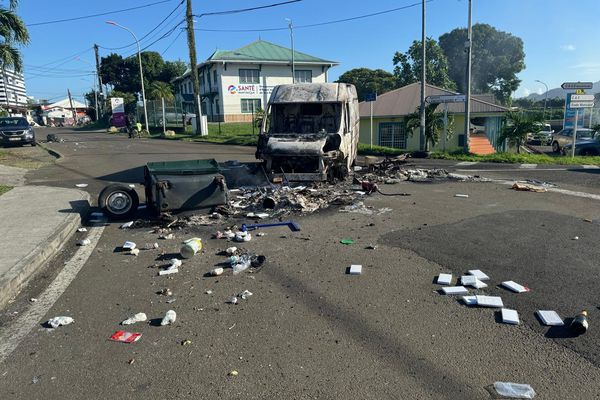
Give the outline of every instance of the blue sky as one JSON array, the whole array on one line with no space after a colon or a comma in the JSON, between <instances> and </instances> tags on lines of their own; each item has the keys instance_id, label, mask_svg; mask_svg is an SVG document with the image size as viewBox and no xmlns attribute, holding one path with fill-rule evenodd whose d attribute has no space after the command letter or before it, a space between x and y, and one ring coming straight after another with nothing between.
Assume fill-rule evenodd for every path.
<instances>
[{"instance_id":1,"label":"blue sky","mask_svg":"<svg viewBox=\"0 0 600 400\"><path fill-rule=\"evenodd\" d=\"M518 97L543 90L543 85L536 83L536 79L544 81L552 88L571 80L600 81L600 57L597 28L600 1L594 0L563 1L555 0L473 0L473 21L488 24L522 38L525 44L526 68L519 76L522 80L521 88L514 94ZM133 38L125 31L104 23L110 19L130 28L140 37L152 29L176 7L180 0L172 1L138 10L70 22L29 27L32 43L23 49L28 94L38 98L63 99L68 87L77 98L92 87L93 43L109 48L131 44ZM342 23L316 27L295 29L295 49L313 55L338 61L342 64L329 72L331 81L347 70L358 67L380 68L391 71L393 54L397 50L405 51L414 39L420 38L421 22L420 5L388 14ZM222 16L207 16L197 19L197 28L220 29L243 29L286 28L285 18L292 18L296 26L357 16L417 3L419 0L304 0L293 4L246 13ZM22 0L18 12L28 24L105 12L152 3L159 0L106 0L70 1L66 0L34 1ZM289 31L282 30L262 32L196 32L198 59L203 60L216 49L235 49L259 38L289 47ZM435 38L457 27L467 26L467 0L433 0L427 4L427 35ZM224 0L218 1L194 0L194 14L278 3L282 0ZM165 59L187 61L186 33L177 36L179 30L148 48L162 53ZM183 18L181 6L167 22L142 42L143 46L160 37ZM126 56L135 52L135 46L115 51ZM101 55L110 54L109 50L101 49Z\"/></svg>"}]
</instances>

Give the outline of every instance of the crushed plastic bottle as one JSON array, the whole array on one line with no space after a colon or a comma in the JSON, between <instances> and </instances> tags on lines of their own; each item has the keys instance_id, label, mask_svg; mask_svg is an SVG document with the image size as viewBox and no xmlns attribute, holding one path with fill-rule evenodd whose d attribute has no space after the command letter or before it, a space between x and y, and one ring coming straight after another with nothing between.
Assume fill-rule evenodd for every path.
<instances>
[{"instance_id":1,"label":"crushed plastic bottle","mask_svg":"<svg viewBox=\"0 0 600 400\"><path fill-rule=\"evenodd\" d=\"M137 322L142 322L147 320L147 317L145 313L138 313L133 316L129 318L128 318L121 323L123 325L129 325L133 324Z\"/></svg>"},{"instance_id":2,"label":"crushed plastic bottle","mask_svg":"<svg viewBox=\"0 0 600 400\"><path fill-rule=\"evenodd\" d=\"M238 247L230 247L225 250L225 251L227 254L231 256L231 255L235 255L238 249L236 248Z\"/></svg>"},{"instance_id":3,"label":"crushed plastic bottle","mask_svg":"<svg viewBox=\"0 0 600 400\"><path fill-rule=\"evenodd\" d=\"M182 261L176 258L174 258L170 260L170 267L169 265L168 269L176 269L182 265Z\"/></svg>"},{"instance_id":4,"label":"crushed plastic bottle","mask_svg":"<svg viewBox=\"0 0 600 400\"><path fill-rule=\"evenodd\" d=\"M227 301L227 303L231 304L235 304L234 305L238 303L238 301L237 296L230 296Z\"/></svg>"},{"instance_id":5,"label":"crushed plastic bottle","mask_svg":"<svg viewBox=\"0 0 600 400\"><path fill-rule=\"evenodd\" d=\"M164 326L172 324L176 321L176 313L174 310L170 310L168 311L167 311L160 324L162 326Z\"/></svg>"},{"instance_id":6,"label":"crushed plastic bottle","mask_svg":"<svg viewBox=\"0 0 600 400\"><path fill-rule=\"evenodd\" d=\"M234 276L245 270L249 268L251 264L251 260L249 256L247 255L242 255L236 263L232 265L233 272Z\"/></svg>"},{"instance_id":7,"label":"crushed plastic bottle","mask_svg":"<svg viewBox=\"0 0 600 400\"><path fill-rule=\"evenodd\" d=\"M244 290L243 292L239 294L239 297L244 300L248 299L249 297L253 295L253 293L248 290Z\"/></svg>"},{"instance_id":8,"label":"crushed plastic bottle","mask_svg":"<svg viewBox=\"0 0 600 400\"><path fill-rule=\"evenodd\" d=\"M72 317L64 316L59 316L50 319L47 322L48 325L55 329L59 327L60 326L68 325L74 322L74 320Z\"/></svg>"},{"instance_id":9,"label":"crushed plastic bottle","mask_svg":"<svg viewBox=\"0 0 600 400\"><path fill-rule=\"evenodd\" d=\"M212 269L209 273L212 276L219 276L224 273L224 269L220 267Z\"/></svg>"},{"instance_id":10,"label":"crushed plastic bottle","mask_svg":"<svg viewBox=\"0 0 600 400\"><path fill-rule=\"evenodd\" d=\"M534 390L531 386L527 384L523 384L508 382L494 382L494 388L499 395L511 398L529 399L533 399L536 394Z\"/></svg>"},{"instance_id":11,"label":"crushed plastic bottle","mask_svg":"<svg viewBox=\"0 0 600 400\"><path fill-rule=\"evenodd\" d=\"M135 248L136 249L131 249L130 254L136 256L140 255L139 254L139 249Z\"/></svg>"},{"instance_id":12,"label":"crushed plastic bottle","mask_svg":"<svg viewBox=\"0 0 600 400\"><path fill-rule=\"evenodd\" d=\"M235 232L234 234L231 230L227 230L223 232L223 236L228 239L233 239L235 236Z\"/></svg>"}]
</instances>

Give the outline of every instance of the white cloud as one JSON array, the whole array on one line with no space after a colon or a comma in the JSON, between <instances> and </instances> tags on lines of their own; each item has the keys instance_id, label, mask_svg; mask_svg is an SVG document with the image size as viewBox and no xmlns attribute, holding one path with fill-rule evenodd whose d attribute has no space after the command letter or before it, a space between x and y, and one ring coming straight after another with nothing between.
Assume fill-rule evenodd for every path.
<instances>
[{"instance_id":1,"label":"white cloud","mask_svg":"<svg viewBox=\"0 0 600 400\"><path fill-rule=\"evenodd\" d=\"M523 87L522 92L523 97L526 97L530 95L531 93L531 92L528 88L524 88Z\"/></svg>"},{"instance_id":2,"label":"white cloud","mask_svg":"<svg viewBox=\"0 0 600 400\"><path fill-rule=\"evenodd\" d=\"M565 44L567 45L562 45L560 46L561 50L566 51L575 51L576 49L574 45L572 44Z\"/></svg>"}]
</instances>

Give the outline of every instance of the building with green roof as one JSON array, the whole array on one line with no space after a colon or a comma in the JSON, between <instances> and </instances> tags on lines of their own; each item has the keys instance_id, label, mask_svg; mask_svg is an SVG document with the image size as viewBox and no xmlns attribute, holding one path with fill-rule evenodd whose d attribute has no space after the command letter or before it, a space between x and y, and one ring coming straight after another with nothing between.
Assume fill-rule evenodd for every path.
<instances>
[{"instance_id":1,"label":"building with green roof","mask_svg":"<svg viewBox=\"0 0 600 400\"><path fill-rule=\"evenodd\" d=\"M288 48L262 40L258 40L235 50L217 50L205 61L197 66L199 72L202 111L209 121L236 122L250 122L256 109L264 108L275 85L294 83L291 70L295 70L295 83L319 83L328 81L328 71L331 67L339 65L337 62L320 58L294 50L294 68L292 69L292 51ZM188 112L193 112L193 88L190 70L174 80L177 98Z\"/></svg>"}]
</instances>

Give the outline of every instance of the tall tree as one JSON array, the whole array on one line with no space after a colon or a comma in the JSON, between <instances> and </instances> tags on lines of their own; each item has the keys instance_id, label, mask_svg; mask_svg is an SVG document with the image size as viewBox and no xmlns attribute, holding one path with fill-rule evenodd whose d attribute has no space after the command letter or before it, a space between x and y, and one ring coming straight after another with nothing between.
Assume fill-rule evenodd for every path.
<instances>
[{"instance_id":1,"label":"tall tree","mask_svg":"<svg viewBox=\"0 0 600 400\"><path fill-rule=\"evenodd\" d=\"M174 99L174 97L171 85L169 83L158 81L153 81L149 87L149 99L159 100L162 98L169 101Z\"/></svg>"},{"instance_id":2,"label":"tall tree","mask_svg":"<svg viewBox=\"0 0 600 400\"><path fill-rule=\"evenodd\" d=\"M426 73L426 77L427 83L450 90L454 90L457 87L448 74L449 67L447 58L436 40L432 38L427 38L426 43L426 54L427 58ZM398 86L403 86L420 81L422 62L422 42L415 40L406 53L396 52L393 59L394 69L394 74L398 82Z\"/></svg>"},{"instance_id":3,"label":"tall tree","mask_svg":"<svg viewBox=\"0 0 600 400\"><path fill-rule=\"evenodd\" d=\"M165 61L163 69L157 79L163 82L170 83L175 78L180 76L184 74L187 68L187 64L180 60L175 61Z\"/></svg>"},{"instance_id":4,"label":"tall tree","mask_svg":"<svg viewBox=\"0 0 600 400\"><path fill-rule=\"evenodd\" d=\"M336 82L348 83L353 84L356 88L359 101L363 101L368 93L373 93L382 94L396 88L396 79L393 74L390 73L381 69L374 70L367 68L356 68L341 74Z\"/></svg>"},{"instance_id":5,"label":"tall tree","mask_svg":"<svg viewBox=\"0 0 600 400\"><path fill-rule=\"evenodd\" d=\"M521 145L526 141L527 133L536 133L540 131L543 120L541 115L534 115L516 112L511 112L506 115L506 123L503 128L501 133L497 140L497 144L501 145L506 139L509 144L516 147L518 153L520 153Z\"/></svg>"},{"instance_id":6,"label":"tall tree","mask_svg":"<svg viewBox=\"0 0 600 400\"><path fill-rule=\"evenodd\" d=\"M439 141L441 133L443 133L444 123L443 113L437 111L439 104L430 104L425 107L426 123L425 129L426 145L426 150L429 151L429 144L433 147ZM418 106L414 113L410 114L406 117L406 129L411 134L420 127L420 106ZM454 120L452 116L448 116L448 121L447 134L449 138L453 135L454 125Z\"/></svg>"},{"instance_id":7,"label":"tall tree","mask_svg":"<svg viewBox=\"0 0 600 400\"><path fill-rule=\"evenodd\" d=\"M506 32L500 31L487 24L475 24L473 28L472 43L472 89L474 93L492 93L504 104L510 104L511 98L511 93L517 89L520 83L517 74L525 68L524 60L525 56L522 39ZM440 36L439 41L440 45L449 62L449 75L457 83L458 89L461 93L466 93L466 56L464 50L467 39L467 28L459 28Z\"/></svg>"},{"instance_id":8,"label":"tall tree","mask_svg":"<svg viewBox=\"0 0 600 400\"><path fill-rule=\"evenodd\" d=\"M122 56L113 53L101 59L101 63L100 72L104 83L111 85L115 90L134 93L141 91L141 83L139 73L139 67L137 55L128 57L124 59ZM145 85L149 86L151 82L158 80L165 74L165 63L158 52L143 52L141 54Z\"/></svg>"},{"instance_id":9,"label":"tall tree","mask_svg":"<svg viewBox=\"0 0 600 400\"><path fill-rule=\"evenodd\" d=\"M17 46L21 45L25 45L29 43L29 34L24 22L16 13L15 10L18 4L18 0L9 0L9 8L0 6L0 66L2 69L11 68L18 72L22 71L23 66L21 54Z\"/></svg>"}]
</instances>

